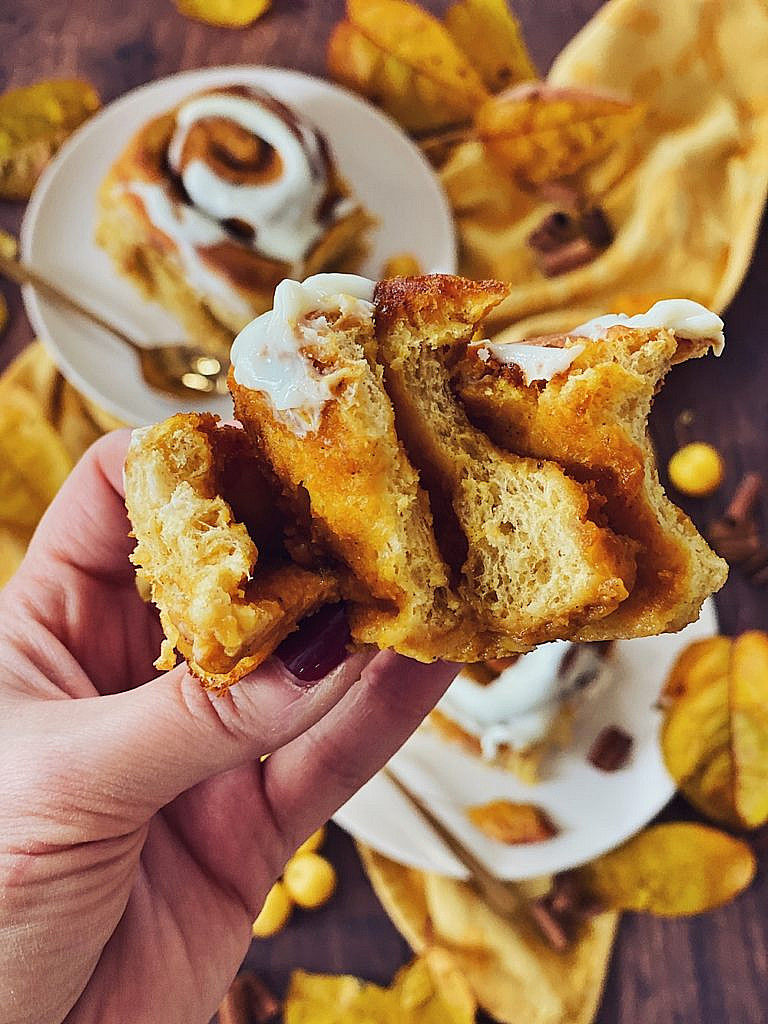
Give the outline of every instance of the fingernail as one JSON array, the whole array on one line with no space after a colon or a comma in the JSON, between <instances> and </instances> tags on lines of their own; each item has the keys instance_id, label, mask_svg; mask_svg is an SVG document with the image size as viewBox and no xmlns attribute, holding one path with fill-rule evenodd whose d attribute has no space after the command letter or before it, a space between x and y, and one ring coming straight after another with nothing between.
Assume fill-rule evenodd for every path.
<instances>
[{"instance_id":1,"label":"fingernail","mask_svg":"<svg viewBox=\"0 0 768 1024\"><path fill-rule=\"evenodd\" d=\"M319 611L301 621L297 630L284 639L274 653L292 675L302 682L310 683L321 679L345 660L348 654L348 646L351 637L344 604L324 605Z\"/></svg>"}]
</instances>

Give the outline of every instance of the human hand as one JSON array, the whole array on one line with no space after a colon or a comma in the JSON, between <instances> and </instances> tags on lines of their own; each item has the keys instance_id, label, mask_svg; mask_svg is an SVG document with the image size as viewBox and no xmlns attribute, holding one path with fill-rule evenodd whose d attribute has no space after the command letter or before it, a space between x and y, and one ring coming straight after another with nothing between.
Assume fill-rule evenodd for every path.
<instances>
[{"instance_id":1,"label":"human hand","mask_svg":"<svg viewBox=\"0 0 768 1024\"><path fill-rule=\"evenodd\" d=\"M84 456L42 521L20 570L0 595L0 1020L6 1024L111 1022L190 1024L209 1021L248 947L251 925L269 888L294 850L393 754L445 690L456 669L448 664L422 665L391 653L356 652L316 684L301 683L274 657L222 697L210 696L182 665L158 678L152 664L162 638L155 611L139 599L128 555L132 547L122 493L122 467L128 443L127 430L104 437Z\"/></svg>"}]
</instances>

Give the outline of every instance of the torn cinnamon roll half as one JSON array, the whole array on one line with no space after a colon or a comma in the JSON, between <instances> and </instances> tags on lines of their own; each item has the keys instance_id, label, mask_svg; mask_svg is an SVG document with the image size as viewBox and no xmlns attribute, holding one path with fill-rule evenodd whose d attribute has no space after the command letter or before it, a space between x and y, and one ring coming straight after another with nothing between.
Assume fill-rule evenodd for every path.
<instances>
[{"instance_id":1,"label":"torn cinnamon roll half","mask_svg":"<svg viewBox=\"0 0 768 1024\"><path fill-rule=\"evenodd\" d=\"M479 320L506 294L506 285L437 275L372 283L362 278L322 274L302 282L285 281L277 289L274 308L246 328L233 345L231 385L237 415L254 444L262 451L295 508L304 508L315 543L337 562L343 595L347 596L352 633L356 638L426 660L440 656L463 661L506 655L553 637L568 635L584 623L608 614L626 598L635 576L633 548L593 518L588 494L553 462L509 455L471 424L451 389L448 356L454 343L470 339Z\"/></svg>"},{"instance_id":2,"label":"torn cinnamon roll half","mask_svg":"<svg viewBox=\"0 0 768 1024\"><path fill-rule=\"evenodd\" d=\"M286 276L299 276L325 269L353 269L365 251L365 236L373 221L352 196L335 165L327 140L309 120L267 93L252 86L231 85L193 95L173 111L152 120L139 131L113 165L100 190L96 240L108 252L120 272L177 316L197 342L224 357L235 334L252 318L270 307L275 286Z\"/></svg>"}]
</instances>

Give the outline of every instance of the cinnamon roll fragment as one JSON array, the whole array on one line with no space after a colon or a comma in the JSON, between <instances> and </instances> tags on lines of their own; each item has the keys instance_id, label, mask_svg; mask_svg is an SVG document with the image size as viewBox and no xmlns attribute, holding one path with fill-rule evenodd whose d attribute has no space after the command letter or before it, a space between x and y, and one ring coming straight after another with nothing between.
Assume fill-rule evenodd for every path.
<instances>
[{"instance_id":1,"label":"cinnamon roll fragment","mask_svg":"<svg viewBox=\"0 0 768 1024\"><path fill-rule=\"evenodd\" d=\"M223 691L262 662L296 626L298 621L339 596L333 573L302 568L287 555L282 542L283 532L270 477L240 429L216 426L216 417L209 414L179 414L153 427L135 431L125 465L126 502L137 544L132 556L138 579L158 608L166 638L155 666L164 670L174 667L178 652L208 688Z\"/></svg>"},{"instance_id":2,"label":"cinnamon roll fragment","mask_svg":"<svg viewBox=\"0 0 768 1024\"><path fill-rule=\"evenodd\" d=\"M455 369L455 386L473 421L506 450L521 456L554 459L590 493L611 527L636 545L638 573L631 595L608 617L584 625L576 635L581 640L604 640L676 631L697 618L704 598L724 585L728 567L709 547L687 516L668 499L660 483L647 425L653 397L673 364L723 350L722 320L699 304L688 300L664 300L643 315L601 317L562 336L534 339L527 343L480 342L470 347Z\"/></svg>"}]
</instances>

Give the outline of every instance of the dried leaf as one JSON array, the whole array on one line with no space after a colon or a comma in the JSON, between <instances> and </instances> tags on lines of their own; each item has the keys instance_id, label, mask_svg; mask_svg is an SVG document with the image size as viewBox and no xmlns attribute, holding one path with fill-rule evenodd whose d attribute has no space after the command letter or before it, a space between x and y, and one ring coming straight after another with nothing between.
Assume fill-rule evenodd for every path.
<instances>
[{"instance_id":1,"label":"dried leaf","mask_svg":"<svg viewBox=\"0 0 768 1024\"><path fill-rule=\"evenodd\" d=\"M41 172L69 134L92 114L100 105L99 96L90 84L81 80L44 81L30 86L12 90L0 95L0 197L7 199L27 199Z\"/></svg>"},{"instance_id":2,"label":"dried leaf","mask_svg":"<svg viewBox=\"0 0 768 1024\"><path fill-rule=\"evenodd\" d=\"M682 916L704 912L728 902L751 883L756 869L756 858L748 844L709 826L696 823L670 823L653 826L638 834L622 846L578 870L581 881L589 893L604 904L618 910L646 911L662 916Z\"/></svg>"},{"instance_id":3,"label":"dried leaf","mask_svg":"<svg viewBox=\"0 0 768 1024\"><path fill-rule=\"evenodd\" d=\"M244 27L250 25L268 11L271 5L271 0L174 0L176 6L180 13L195 20L222 27Z\"/></svg>"},{"instance_id":4,"label":"dried leaf","mask_svg":"<svg viewBox=\"0 0 768 1024\"><path fill-rule=\"evenodd\" d=\"M525 44L520 24L510 10L505 0L457 0L448 10L444 19L446 27L456 43L467 56L492 93L520 82L538 78L538 74Z\"/></svg>"},{"instance_id":5,"label":"dried leaf","mask_svg":"<svg viewBox=\"0 0 768 1024\"><path fill-rule=\"evenodd\" d=\"M627 101L576 88L540 84L513 87L488 100L477 113L475 123L477 134L495 160L515 176L520 184L530 188L577 174L581 169L603 157L629 134L641 116L642 108Z\"/></svg>"},{"instance_id":6,"label":"dried leaf","mask_svg":"<svg viewBox=\"0 0 768 1024\"><path fill-rule=\"evenodd\" d=\"M616 914L610 911L590 919L578 928L567 951L556 952L531 925L527 909L521 909L520 914L503 917L493 911L473 887L461 881L408 868L358 845L367 875L390 918L409 944L427 959L433 978L449 1005L467 1005L467 990L494 1020L544 1024L586 1024L594 1019L612 944ZM551 878L529 880L521 885L526 900L539 900L550 890ZM444 969L453 976L458 988L443 988Z\"/></svg>"},{"instance_id":7,"label":"dried leaf","mask_svg":"<svg viewBox=\"0 0 768 1024\"><path fill-rule=\"evenodd\" d=\"M347 0L347 18L335 27L328 45L328 69L334 78L380 105L407 129L417 132L433 131L450 125L468 122L479 107L489 96L479 76L439 21L407 0Z\"/></svg>"},{"instance_id":8,"label":"dried leaf","mask_svg":"<svg viewBox=\"0 0 768 1024\"><path fill-rule=\"evenodd\" d=\"M423 959L418 959L398 972L390 988L386 989L350 976L319 975L294 970L284 1006L284 1024L375 1024L470 1024L474 1021L475 1003L466 988L459 990L453 977L445 998L434 980L427 961Z\"/></svg>"},{"instance_id":9,"label":"dried leaf","mask_svg":"<svg viewBox=\"0 0 768 1024\"><path fill-rule=\"evenodd\" d=\"M438 946L433 946L426 949L423 954L423 961L427 965L436 990L450 1009L450 1016L446 1024L460 1024L465 1020L474 1021L477 1008L477 1001L465 973L462 970L453 952Z\"/></svg>"},{"instance_id":10,"label":"dried leaf","mask_svg":"<svg viewBox=\"0 0 768 1024\"><path fill-rule=\"evenodd\" d=\"M768 634L750 630L734 640L730 668L731 688L731 722L732 746L736 779L736 807L742 821L749 827L757 827L768 821Z\"/></svg>"},{"instance_id":11,"label":"dried leaf","mask_svg":"<svg viewBox=\"0 0 768 1024\"><path fill-rule=\"evenodd\" d=\"M692 691L708 685L727 672L730 656L731 640L727 637L719 635L693 642L684 649L673 664L660 696L659 702L662 707L670 707L673 703Z\"/></svg>"},{"instance_id":12,"label":"dried leaf","mask_svg":"<svg viewBox=\"0 0 768 1024\"><path fill-rule=\"evenodd\" d=\"M695 649L677 662L664 693L673 693L673 702L667 710L662 733L662 747L667 767L685 795L701 812L714 819L738 827L757 827L768 821L768 636L760 632L748 632L734 639L720 638L728 646L697 644Z\"/></svg>"},{"instance_id":13,"label":"dried leaf","mask_svg":"<svg viewBox=\"0 0 768 1024\"><path fill-rule=\"evenodd\" d=\"M556 835L559 831L542 808L530 803L517 803L502 799L468 808L467 815L473 824L491 838L509 845L514 845L541 842Z\"/></svg>"}]
</instances>

